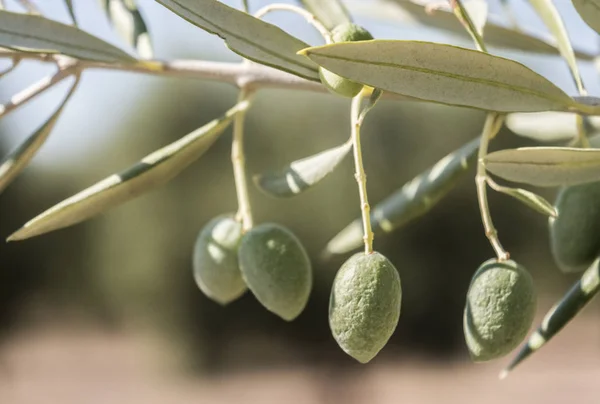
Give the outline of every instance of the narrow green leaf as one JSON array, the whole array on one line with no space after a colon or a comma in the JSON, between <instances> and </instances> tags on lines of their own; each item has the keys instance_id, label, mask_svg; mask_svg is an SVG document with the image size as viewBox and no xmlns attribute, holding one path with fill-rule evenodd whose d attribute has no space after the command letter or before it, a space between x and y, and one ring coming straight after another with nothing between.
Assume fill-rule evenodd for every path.
<instances>
[{"instance_id":1,"label":"narrow green leaf","mask_svg":"<svg viewBox=\"0 0 600 404\"><path fill-rule=\"evenodd\" d=\"M600 34L600 0L572 0L573 5L585 23L598 33Z\"/></svg>"},{"instance_id":2,"label":"narrow green leaf","mask_svg":"<svg viewBox=\"0 0 600 404\"><path fill-rule=\"evenodd\" d=\"M77 58L110 63L117 62L133 62L134 58L122 50L73 26L64 24L35 15L19 14L0 10L0 46L29 48L44 51L59 52Z\"/></svg>"},{"instance_id":3,"label":"narrow green leaf","mask_svg":"<svg viewBox=\"0 0 600 404\"><path fill-rule=\"evenodd\" d=\"M577 138L577 115L573 113L561 112L537 112L535 113L519 113L509 114L506 119L506 125L514 134L542 142L553 142L571 140ZM593 116L588 118L592 134L600 132L600 117Z\"/></svg>"},{"instance_id":4,"label":"narrow green leaf","mask_svg":"<svg viewBox=\"0 0 600 404\"><path fill-rule=\"evenodd\" d=\"M308 45L277 27L254 17L244 12L228 6L216 0L155 0L191 23L224 39L230 49L247 59L285 71L313 81L319 81L318 68L314 63L296 54L300 50L307 47Z\"/></svg>"},{"instance_id":5,"label":"narrow green leaf","mask_svg":"<svg viewBox=\"0 0 600 404\"><path fill-rule=\"evenodd\" d=\"M24 226L9 237L8 241L25 239L79 223L119 205L168 182L201 156L218 138L231 122L235 115L248 107L248 102L244 101L236 105L223 116L210 122L173 143L148 155L136 164L118 174L110 176L47 210L28 222Z\"/></svg>"},{"instance_id":6,"label":"narrow green leaf","mask_svg":"<svg viewBox=\"0 0 600 404\"><path fill-rule=\"evenodd\" d=\"M542 197L532 192L523 189L500 186L494 183L491 187L496 191L511 196L541 214L551 217L557 217L558 215L552 204Z\"/></svg>"},{"instance_id":7,"label":"narrow green leaf","mask_svg":"<svg viewBox=\"0 0 600 404\"><path fill-rule=\"evenodd\" d=\"M300 0L304 7L312 13L327 29L331 30L339 25L352 22L352 20L346 8L340 0Z\"/></svg>"},{"instance_id":8,"label":"narrow green leaf","mask_svg":"<svg viewBox=\"0 0 600 404\"><path fill-rule=\"evenodd\" d=\"M262 191L271 196L278 197L291 197L297 195L313 186L324 178L337 167L352 148L352 142L346 142L346 143L300 160L294 161L283 169L276 172L269 172L254 176L255 183Z\"/></svg>"},{"instance_id":9,"label":"narrow green leaf","mask_svg":"<svg viewBox=\"0 0 600 404\"><path fill-rule=\"evenodd\" d=\"M501 373L500 377L503 378L507 376L509 372L524 360L544 346L551 339L566 325L579 314L588 303L597 295L600 290L600 266L598 258L585 272L560 301L547 313L538 329L530 336L528 341L522 348L506 369Z\"/></svg>"},{"instance_id":10,"label":"narrow green leaf","mask_svg":"<svg viewBox=\"0 0 600 404\"><path fill-rule=\"evenodd\" d=\"M551 187L573 185L600 180L600 149L587 149L559 147L530 147L524 148L501 150L487 155L484 160L485 165L487 170L500 177L510 181L529 184L544 187Z\"/></svg>"},{"instance_id":11,"label":"narrow green leaf","mask_svg":"<svg viewBox=\"0 0 600 404\"><path fill-rule=\"evenodd\" d=\"M576 59L567 30L561 17L552 0L528 0L534 8L544 23L556 39L558 48L560 53L567 63L574 81L580 93L585 93L585 89L581 78Z\"/></svg>"},{"instance_id":12,"label":"narrow green leaf","mask_svg":"<svg viewBox=\"0 0 600 404\"><path fill-rule=\"evenodd\" d=\"M105 11L109 20L120 36L130 45L135 49L138 55L145 59L151 59L153 56L153 51L152 44L148 28L140 11L135 0L100 0L101 4Z\"/></svg>"},{"instance_id":13,"label":"narrow green leaf","mask_svg":"<svg viewBox=\"0 0 600 404\"><path fill-rule=\"evenodd\" d=\"M78 24L77 19L72 0L63 0L65 1L65 5L72 21L75 26L79 25Z\"/></svg>"},{"instance_id":14,"label":"narrow green leaf","mask_svg":"<svg viewBox=\"0 0 600 404\"><path fill-rule=\"evenodd\" d=\"M53 114L47 119L45 123L16 148L7 155L0 163L0 194L5 189L28 164L40 148L45 142L52 131L67 103L76 90L79 80L78 76L76 80L63 100Z\"/></svg>"},{"instance_id":15,"label":"narrow green leaf","mask_svg":"<svg viewBox=\"0 0 600 404\"><path fill-rule=\"evenodd\" d=\"M543 77L518 62L473 50L437 43L414 41L384 40L374 40L352 43L339 43L305 49L301 52L328 70L354 81L392 92L434 102L500 112L534 112L552 110L566 110L579 106L559 88Z\"/></svg>"},{"instance_id":16,"label":"narrow green leaf","mask_svg":"<svg viewBox=\"0 0 600 404\"><path fill-rule=\"evenodd\" d=\"M470 164L476 159L480 138L476 138L452 153L447 155L430 168L416 177L401 188L376 205L372 210L370 215L374 233L381 232L389 233L403 226L413 220L427 213L451 191L466 172ZM358 218L330 240L325 249L324 255L345 254L361 246L363 242L362 220Z\"/></svg>"},{"instance_id":17,"label":"narrow green leaf","mask_svg":"<svg viewBox=\"0 0 600 404\"><path fill-rule=\"evenodd\" d=\"M501 48L513 49L530 52L549 54L559 54L556 40L550 36L523 28L518 30L505 26L500 19L489 16L485 30L486 45ZM427 5L432 3L428 0L391 0L392 4L396 5L413 19L423 24L448 31L467 39L470 35L465 31L463 26L458 22L449 8L437 9L432 13L427 13ZM576 57L586 60L594 60L595 54L582 50L576 50ZM367 10L375 12L378 7L370 4ZM383 1L381 5L386 6L390 1ZM388 16L396 13L386 12Z\"/></svg>"}]
</instances>

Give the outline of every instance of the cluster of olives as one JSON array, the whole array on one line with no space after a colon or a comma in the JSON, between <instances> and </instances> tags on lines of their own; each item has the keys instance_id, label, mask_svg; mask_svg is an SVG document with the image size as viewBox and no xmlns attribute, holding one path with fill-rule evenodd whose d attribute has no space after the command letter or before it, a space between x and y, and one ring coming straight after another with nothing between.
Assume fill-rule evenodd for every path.
<instances>
[{"instance_id":1,"label":"cluster of olives","mask_svg":"<svg viewBox=\"0 0 600 404\"><path fill-rule=\"evenodd\" d=\"M522 342L531 326L536 306L534 287L531 277L525 269L513 261L499 262L493 259L482 264L474 276L467 295L467 302L464 313L464 328L466 343L474 361L485 361L504 356ZM565 187L559 190L555 203L558 217L549 219L550 244L554 260L564 272L580 272L589 267L600 256L600 239L597 235L600 231L600 181Z\"/></svg>"},{"instance_id":2,"label":"cluster of olives","mask_svg":"<svg viewBox=\"0 0 600 404\"><path fill-rule=\"evenodd\" d=\"M312 286L312 272L310 260L303 246L292 232L280 225L271 223L261 224L244 233L241 223L231 215L224 215L211 220L200 233L196 242L193 261L194 277L200 289L210 298L224 305L236 300L249 289L263 306L285 320L290 321L296 318L306 306ZM329 302L329 325L334 338L344 352L362 363L368 363L387 343L399 322L402 294L401 281L397 270L389 260L378 252L362 253L351 256L342 266L334 279ZM482 264L474 274L468 290L463 318L463 325L466 344L473 360L479 362L492 360L508 354L522 342L531 327L536 309L536 294L532 277L525 268L511 260L502 261L491 259ZM595 236L600 230L600 182L568 187L559 191L556 203L558 217L549 219L552 252L557 263L565 271L576 271L586 269L600 254L600 238ZM320 80L332 92L347 97L355 97L363 89L362 85L320 68ZM332 42L363 41L373 39L369 32L356 24L342 24L331 31Z\"/></svg>"},{"instance_id":3,"label":"cluster of olives","mask_svg":"<svg viewBox=\"0 0 600 404\"><path fill-rule=\"evenodd\" d=\"M310 259L303 246L294 234L284 227L273 223L266 223L259 225L244 233L240 222L230 215L224 215L213 219L201 230L195 244L193 259L193 272L197 285L206 296L223 305L230 303L241 296L249 289L263 306L285 320L290 321L296 318L306 306L312 286L312 272Z\"/></svg>"},{"instance_id":4,"label":"cluster of olives","mask_svg":"<svg viewBox=\"0 0 600 404\"><path fill-rule=\"evenodd\" d=\"M312 275L310 259L300 241L287 229L277 224L269 223L259 225L244 233L241 224L231 215L223 215L213 219L201 230L195 244L193 259L193 270L195 281L202 292L216 302L225 305L237 299L249 289L263 306L285 320L290 321L296 318L306 306L312 286ZM379 253L366 254L362 253L353 256L342 266L335 279L331 294L330 309L330 324L334 337L345 352L364 363L373 358L385 345L397 325L400 313L401 289L399 276L393 265Z\"/></svg>"}]
</instances>

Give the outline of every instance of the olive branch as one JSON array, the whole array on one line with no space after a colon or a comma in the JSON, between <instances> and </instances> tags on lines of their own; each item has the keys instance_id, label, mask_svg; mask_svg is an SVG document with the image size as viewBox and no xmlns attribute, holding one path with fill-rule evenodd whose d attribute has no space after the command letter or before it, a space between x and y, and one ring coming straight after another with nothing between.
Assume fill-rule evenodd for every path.
<instances>
[{"instance_id":1,"label":"olive branch","mask_svg":"<svg viewBox=\"0 0 600 404\"><path fill-rule=\"evenodd\" d=\"M587 93L578 68L578 60L593 60L595 56L573 48L561 18L551 0L529 0L553 37L531 33L515 24L508 28L492 21L483 0L453 0L432 6L419 0L379 0L382 5L398 7L428 24L471 37L477 50L430 42L364 38L347 7L338 0L302 0L303 7L272 3L250 16L246 0L241 11L215 0L155 0L169 10L206 32L219 36L243 61L234 64L204 60L155 60L149 27L135 1L100 0L107 17L136 55L94 37L79 26L72 1L63 1L73 23L68 25L46 18L31 0L17 0L22 12L6 12L4 1L0 0L0 58L11 62L0 74L3 79L26 61L33 60L55 65L56 71L13 95L8 101L0 105L0 119L65 80L74 80L68 93L46 121L0 162L0 193L19 176L48 138L86 71L97 69L222 82L239 88L238 102L220 117L147 156L130 167L99 182L41 213L8 237L8 241L26 239L80 223L168 182L205 153L229 125L233 125L232 159L238 206L230 236L216 238L213 233L203 236L218 244L233 261L227 263L238 280L234 294L221 289L223 279L206 278L208 268L216 270L225 265L209 257L196 272L200 288L220 303L239 297L246 284L265 307L289 321L299 315L307 301L313 277L302 246L292 233L277 225L253 224L244 153L244 120L256 92L268 88L320 92L351 97L349 140L338 146L293 162L278 170L254 176L255 185L273 197L293 197L320 183L353 150L361 216L328 243L323 255L345 254L364 244L364 253L349 258L339 274L355 269L376 280L386 279L384 291L392 296L379 307L392 313L389 324L362 323L368 334L348 337L344 318L348 316L334 301L348 298L336 277L329 320L335 338L345 351L364 363L377 354L394 331L400 313L401 287L394 266L373 248L374 234L391 232L428 212L452 189L472 164L476 163L476 187L484 231L497 257L493 264L484 263L481 268L515 274L529 286L526 271L512 260L500 241L488 205L487 188L506 194L551 219L551 236L556 236L562 219L570 216L567 207L554 205L529 190L497 184L492 174L508 181L547 187L561 187L561 194L600 182L600 149L595 149L591 133L599 128L600 101ZM445 157L373 208L369 204L360 136L363 122L380 97L415 102L428 102L483 110L488 114L481 135ZM599 251L572 265L589 269L552 311L509 366L510 370L556 335L600 291ZM516 61L489 54L486 45L559 55L567 64L579 95L570 97L550 81ZM475 360L504 356L522 340L531 323L525 314L509 345L495 346L499 337L473 342L478 299L472 298L479 282L488 282L480 269L475 275L467 299L465 322L467 343ZM283 282L276 291L264 289L263 274L256 270L264 263L265 246L259 242L265 234L276 234L280 244L266 245L271 250L292 251L295 258L286 270L303 280L300 292ZM297 13L319 32L326 44L313 47L261 18L274 11ZM543 141L567 142L564 146L519 148L489 152L489 144L504 124L519 135ZM600 33L600 2L596 0L573 0L573 4L589 27ZM574 123L566 133L535 132L529 124L532 120ZM355 338L372 341L367 349L357 348ZM533 292L527 292L528 310L533 310ZM378 318L382 312L367 312L364 318ZM562 264L559 247L555 248L555 258ZM219 299L217 289L230 297ZM486 356L473 351L487 348ZM366 310L367 304L351 310Z\"/></svg>"}]
</instances>

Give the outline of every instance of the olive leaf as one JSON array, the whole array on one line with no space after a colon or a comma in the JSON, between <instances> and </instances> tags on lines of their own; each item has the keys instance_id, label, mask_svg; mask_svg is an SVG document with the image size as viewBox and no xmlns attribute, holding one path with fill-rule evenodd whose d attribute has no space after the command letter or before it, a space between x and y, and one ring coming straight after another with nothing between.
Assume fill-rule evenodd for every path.
<instances>
[{"instance_id":1,"label":"olive leaf","mask_svg":"<svg viewBox=\"0 0 600 404\"><path fill-rule=\"evenodd\" d=\"M341 145L303 159L292 162L283 169L276 172L269 172L254 176L254 182L262 191L269 195L276 197L291 197L297 195L313 186L324 178L337 167L352 148L352 142L349 141Z\"/></svg>"},{"instance_id":2,"label":"olive leaf","mask_svg":"<svg viewBox=\"0 0 600 404\"><path fill-rule=\"evenodd\" d=\"M586 270L582 276L571 288L557 304L547 313L538 329L529 337L528 341L521 349L505 370L501 373L500 377L505 378L511 370L542 347L552 338L569 322L576 317L589 302L597 295L600 290L600 268L599 259L595 259L597 260Z\"/></svg>"},{"instance_id":3,"label":"olive leaf","mask_svg":"<svg viewBox=\"0 0 600 404\"><path fill-rule=\"evenodd\" d=\"M55 126L67 103L74 93L77 87L79 80L79 75L76 79L68 93L53 114L32 134L5 157L0 163L0 194L6 188L27 165L47 139Z\"/></svg>"},{"instance_id":4,"label":"olive leaf","mask_svg":"<svg viewBox=\"0 0 600 404\"><path fill-rule=\"evenodd\" d=\"M148 155L136 164L121 172L108 177L92 186L50 208L25 224L24 226L9 237L8 241L25 239L76 224L130 200L167 182L177 175L207 151L229 125L237 113L248 108L248 101L239 103L228 111L221 117L212 121L178 140Z\"/></svg>"},{"instance_id":5,"label":"olive leaf","mask_svg":"<svg viewBox=\"0 0 600 404\"><path fill-rule=\"evenodd\" d=\"M586 24L598 33L600 33L600 0L571 0L576 10Z\"/></svg>"},{"instance_id":6,"label":"olive leaf","mask_svg":"<svg viewBox=\"0 0 600 404\"><path fill-rule=\"evenodd\" d=\"M585 89L581 78L576 59L567 30L561 17L552 0L528 0L544 23L556 39L558 48L561 55L568 64L572 77L580 93L585 93Z\"/></svg>"},{"instance_id":7,"label":"olive leaf","mask_svg":"<svg viewBox=\"0 0 600 404\"><path fill-rule=\"evenodd\" d=\"M523 28L517 29L506 27L501 20L490 15L486 24L485 33L486 45L495 47L520 50L522 51L549 54L559 54L555 38ZM465 30L463 26L459 23L449 8L437 9L432 12L428 12L428 4L432 3L428 0L386 0L381 2L382 7L392 3L416 20L423 24L448 31L467 39L469 35ZM582 50L576 50L576 57L586 60L594 60L595 54ZM368 11L374 10L378 7L369 4ZM386 12L386 15L394 15L394 13Z\"/></svg>"},{"instance_id":8,"label":"olive leaf","mask_svg":"<svg viewBox=\"0 0 600 404\"><path fill-rule=\"evenodd\" d=\"M228 6L216 0L156 0L156 1L191 23L224 39L230 49L247 59L285 71L313 81L319 81L318 68L314 63L296 54L300 50L307 47L308 45L277 27L254 17L244 12Z\"/></svg>"},{"instance_id":9,"label":"olive leaf","mask_svg":"<svg viewBox=\"0 0 600 404\"><path fill-rule=\"evenodd\" d=\"M465 174L470 164L476 159L479 143L478 137L443 158L430 168L416 177L375 206L372 210L370 216L374 232L382 231L388 233L427 213L431 209L448 194ZM363 237L362 221L359 217L328 242L323 255L344 254L362 245Z\"/></svg>"},{"instance_id":10,"label":"olive leaf","mask_svg":"<svg viewBox=\"0 0 600 404\"><path fill-rule=\"evenodd\" d=\"M331 30L339 25L352 22L352 20L346 8L340 0L300 0L304 7L312 13L327 29Z\"/></svg>"},{"instance_id":11,"label":"olive leaf","mask_svg":"<svg viewBox=\"0 0 600 404\"><path fill-rule=\"evenodd\" d=\"M71 0L64 0L65 4L66 7L70 17L74 25L76 26L79 24L78 23L75 11L73 5L73 1Z\"/></svg>"},{"instance_id":12,"label":"olive leaf","mask_svg":"<svg viewBox=\"0 0 600 404\"><path fill-rule=\"evenodd\" d=\"M106 13L109 20L120 36L130 45L136 50L138 55L145 59L150 59L153 55L153 50L151 41L147 26L139 9L135 0L99 0Z\"/></svg>"},{"instance_id":13,"label":"olive leaf","mask_svg":"<svg viewBox=\"0 0 600 404\"><path fill-rule=\"evenodd\" d=\"M543 142L555 142L575 139L578 135L577 126L577 115L573 113L561 112L538 112L534 113L514 113L507 116L505 123L508 128L517 135ZM587 118L591 134L600 132L600 117L592 116Z\"/></svg>"},{"instance_id":14,"label":"olive leaf","mask_svg":"<svg viewBox=\"0 0 600 404\"><path fill-rule=\"evenodd\" d=\"M491 188L498 192L508 195L518 200L527 206L544 215L555 218L559 215L552 204L542 197L530 191L518 188L512 188L499 185L492 180L488 178L487 181Z\"/></svg>"},{"instance_id":15,"label":"olive leaf","mask_svg":"<svg viewBox=\"0 0 600 404\"><path fill-rule=\"evenodd\" d=\"M36 15L21 14L4 11L0 11L0 46L13 47L19 47L61 53L77 58L110 63L117 62L133 62L134 58L122 50L73 26L64 24Z\"/></svg>"},{"instance_id":16,"label":"olive leaf","mask_svg":"<svg viewBox=\"0 0 600 404\"><path fill-rule=\"evenodd\" d=\"M558 147L526 147L528 148L507 149L488 154L484 159L485 168L492 173L506 180L544 187L552 187L581 184L600 180L600 149L589 149Z\"/></svg>"},{"instance_id":17,"label":"olive leaf","mask_svg":"<svg viewBox=\"0 0 600 404\"><path fill-rule=\"evenodd\" d=\"M301 53L325 68L348 79L388 91L438 103L469 107L498 112L534 112L552 110L566 110L584 107L573 100L548 80L518 62L477 51L444 44L416 41L386 40L373 40L353 43L338 43L305 49ZM585 106L588 110L595 107Z\"/></svg>"}]
</instances>

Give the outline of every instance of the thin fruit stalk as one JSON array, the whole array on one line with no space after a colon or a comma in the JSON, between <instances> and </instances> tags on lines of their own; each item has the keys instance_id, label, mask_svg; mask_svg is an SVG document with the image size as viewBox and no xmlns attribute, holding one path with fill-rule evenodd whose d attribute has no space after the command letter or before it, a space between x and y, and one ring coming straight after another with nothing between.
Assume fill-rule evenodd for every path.
<instances>
[{"instance_id":1,"label":"thin fruit stalk","mask_svg":"<svg viewBox=\"0 0 600 404\"><path fill-rule=\"evenodd\" d=\"M242 231L245 232L253 227L253 221L250 202L248 192L248 188L245 167L244 140L244 125L246 110L239 112L236 116L233 125L232 153L231 155L234 174L234 178L238 203L238 210L236 218L242 222ZM251 95L246 89L241 89L238 99L239 102L250 99Z\"/></svg>"},{"instance_id":2,"label":"thin fruit stalk","mask_svg":"<svg viewBox=\"0 0 600 404\"><path fill-rule=\"evenodd\" d=\"M373 242L374 236L370 220L370 206L368 200L366 185L366 176L363 165L360 138L360 130L361 126L360 115L360 108L364 97L362 92L352 99L351 114L352 137L355 167L355 177L358 184L360 199L363 225L365 249L365 254L371 254L373 251Z\"/></svg>"},{"instance_id":3,"label":"thin fruit stalk","mask_svg":"<svg viewBox=\"0 0 600 404\"><path fill-rule=\"evenodd\" d=\"M478 201L485 233L495 251L499 261L505 261L509 259L509 253L503 247L498 238L496 230L489 210L489 206L487 196L487 174L483 161L487 153L489 141L498 131L504 117L494 113L488 113L482 133L480 145L479 149L476 181Z\"/></svg>"}]
</instances>

